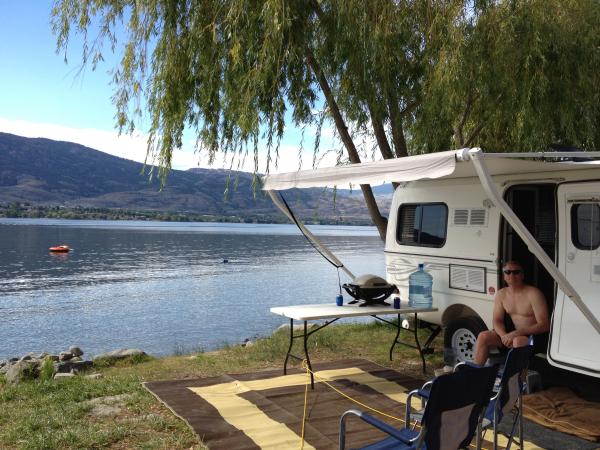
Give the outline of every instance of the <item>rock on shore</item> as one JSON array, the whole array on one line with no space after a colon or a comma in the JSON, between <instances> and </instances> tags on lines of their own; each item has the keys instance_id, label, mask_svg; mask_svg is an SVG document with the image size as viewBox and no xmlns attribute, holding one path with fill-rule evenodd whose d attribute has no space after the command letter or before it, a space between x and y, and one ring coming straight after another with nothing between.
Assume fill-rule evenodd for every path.
<instances>
[{"instance_id":1,"label":"rock on shore","mask_svg":"<svg viewBox=\"0 0 600 450\"><path fill-rule=\"evenodd\" d=\"M93 360L95 361L104 360L102 361L111 360L117 360L126 358L130 357L141 356L148 356L145 352L139 349L119 349L113 351L100 354L94 357Z\"/></svg>"},{"instance_id":2,"label":"rock on shore","mask_svg":"<svg viewBox=\"0 0 600 450\"><path fill-rule=\"evenodd\" d=\"M0 374L4 375L8 383L13 384L17 384L26 380L36 379L43 375L43 378L51 378L62 379L69 378L81 372L91 370L94 366L94 361L100 360L105 361L112 361L137 356L146 356L146 353L139 349L120 349L98 355L92 360L83 360L84 353L79 346L71 346L68 351L61 352L57 355L50 354L45 352L38 354L31 352L19 358L13 358L5 360L0 360ZM89 378L99 378L91 376Z\"/></svg>"}]
</instances>

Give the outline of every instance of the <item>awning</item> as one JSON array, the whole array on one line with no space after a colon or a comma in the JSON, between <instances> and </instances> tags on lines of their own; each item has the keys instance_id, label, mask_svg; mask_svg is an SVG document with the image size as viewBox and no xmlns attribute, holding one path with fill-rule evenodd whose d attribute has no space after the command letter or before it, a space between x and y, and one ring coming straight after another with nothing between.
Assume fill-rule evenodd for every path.
<instances>
[{"instance_id":1,"label":"awning","mask_svg":"<svg viewBox=\"0 0 600 450\"><path fill-rule=\"evenodd\" d=\"M263 178L263 190L283 190L293 188L304 188L328 186L345 186L349 184L381 184L387 182L404 182L427 178L434 179L453 173L456 165L455 151L448 151L401 158L332 167L310 170L268 175Z\"/></svg>"},{"instance_id":2,"label":"awning","mask_svg":"<svg viewBox=\"0 0 600 450\"><path fill-rule=\"evenodd\" d=\"M448 178L474 178L478 176L473 165L462 160L467 150L453 150L444 152L419 155L402 158L316 169L276 174L270 174L263 177L263 190L284 190L294 188L329 187L337 186L345 188L349 185L369 184L374 185L390 182L407 182L425 179ZM483 154L490 175L533 173L541 173L551 171L560 171L590 169L600 169L599 161L587 162L549 162L537 160L526 160L521 158L531 158L533 154L514 153L512 154ZM555 158L559 153L533 153L535 157ZM598 157L598 152L588 152L586 156ZM571 156L565 153L560 156Z\"/></svg>"}]
</instances>

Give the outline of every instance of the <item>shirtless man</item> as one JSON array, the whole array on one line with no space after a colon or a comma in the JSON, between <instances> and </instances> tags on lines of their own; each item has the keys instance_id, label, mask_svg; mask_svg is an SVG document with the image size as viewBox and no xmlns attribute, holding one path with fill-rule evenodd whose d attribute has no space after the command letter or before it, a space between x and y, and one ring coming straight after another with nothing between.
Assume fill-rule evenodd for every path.
<instances>
[{"instance_id":1,"label":"shirtless man","mask_svg":"<svg viewBox=\"0 0 600 450\"><path fill-rule=\"evenodd\" d=\"M530 335L543 333L549 330L549 323L547 303L541 291L537 288L524 283L524 273L521 264L515 261L509 261L503 265L503 278L508 286L499 290L496 295L494 302L493 317L493 330L481 332L478 336L475 347L474 363L482 365L487 361L490 347L503 347L510 348L528 345ZM505 313L510 316L515 326L515 331L507 332L504 322Z\"/></svg>"}]
</instances>

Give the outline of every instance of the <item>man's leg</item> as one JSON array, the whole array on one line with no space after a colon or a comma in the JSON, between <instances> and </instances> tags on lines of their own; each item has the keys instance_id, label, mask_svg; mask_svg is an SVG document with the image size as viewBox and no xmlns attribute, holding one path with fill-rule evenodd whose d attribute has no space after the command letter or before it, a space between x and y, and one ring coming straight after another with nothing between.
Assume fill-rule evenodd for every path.
<instances>
[{"instance_id":1,"label":"man's leg","mask_svg":"<svg viewBox=\"0 0 600 450\"><path fill-rule=\"evenodd\" d=\"M484 332L479 333L475 346L475 354L473 362L479 365L484 365L488 358L489 353L489 349L493 347L502 347L502 342L499 335L493 330L483 331Z\"/></svg>"}]
</instances>

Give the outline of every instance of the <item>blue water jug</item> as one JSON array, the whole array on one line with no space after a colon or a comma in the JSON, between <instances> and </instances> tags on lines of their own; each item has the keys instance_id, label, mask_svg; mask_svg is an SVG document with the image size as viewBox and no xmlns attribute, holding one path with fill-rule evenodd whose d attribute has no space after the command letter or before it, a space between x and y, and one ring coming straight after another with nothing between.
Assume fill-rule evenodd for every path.
<instances>
[{"instance_id":1,"label":"blue water jug","mask_svg":"<svg viewBox=\"0 0 600 450\"><path fill-rule=\"evenodd\" d=\"M424 271L424 264L418 264L418 270L409 275L409 306L418 307L432 307L432 288L433 280L431 275Z\"/></svg>"}]
</instances>

